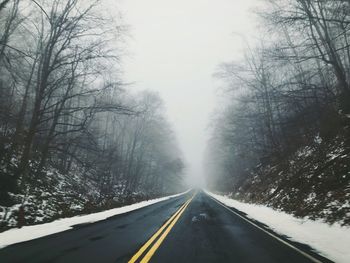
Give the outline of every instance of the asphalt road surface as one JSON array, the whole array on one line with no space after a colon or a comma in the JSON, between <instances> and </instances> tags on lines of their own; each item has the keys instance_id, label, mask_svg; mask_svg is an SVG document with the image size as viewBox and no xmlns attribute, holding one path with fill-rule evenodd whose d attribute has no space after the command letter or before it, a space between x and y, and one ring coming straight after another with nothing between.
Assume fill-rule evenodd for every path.
<instances>
[{"instance_id":1,"label":"asphalt road surface","mask_svg":"<svg viewBox=\"0 0 350 263\"><path fill-rule=\"evenodd\" d=\"M96 223L77 226L71 230L4 248L0 252L0 263L15 262L28 263L35 262L86 263L143 262L183 263L190 262L228 262L287 263L332 262L312 252L306 245L291 243L285 239L271 232L257 222L250 222L237 211L226 207L201 191L193 192L164 201L124 214L113 217Z\"/></svg>"}]
</instances>

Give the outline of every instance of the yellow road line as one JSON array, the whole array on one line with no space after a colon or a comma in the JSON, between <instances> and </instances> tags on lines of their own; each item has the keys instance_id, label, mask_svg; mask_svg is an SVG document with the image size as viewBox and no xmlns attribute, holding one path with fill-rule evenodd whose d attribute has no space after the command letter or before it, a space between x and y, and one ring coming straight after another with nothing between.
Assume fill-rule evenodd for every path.
<instances>
[{"instance_id":1,"label":"yellow road line","mask_svg":"<svg viewBox=\"0 0 350 263\"><path fill-rule=\"evenodd\" d=\"M172 221L188 204L192 199L190 199L182 205L166 223L150 238L140 249L128 262L129 263L133 263L137 261L138 259L143 253L153 242L162 232Z\"/></svg>"},{"instance_id":2,"label":"yellow road line","mask_svg":"<svg viewBox=\"0 0 350 263\"><path fill-rule=\"evenodd\" d=\"M162 243L171 230L174 226L183 213L194 197L194 195L186 204L184 208L181 211L171 223L161 236L156 242L153 246L147 253L144 257L140 262L141 263L145 263L149 262L149 261L159 247Z\"/></svg>"}]
</instances>

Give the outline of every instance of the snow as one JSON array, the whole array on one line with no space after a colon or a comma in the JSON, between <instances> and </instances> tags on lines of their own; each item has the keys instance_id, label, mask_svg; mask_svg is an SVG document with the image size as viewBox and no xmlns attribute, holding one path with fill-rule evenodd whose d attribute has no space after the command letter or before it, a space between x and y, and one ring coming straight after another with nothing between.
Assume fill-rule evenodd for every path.
<instances>
[{"instance_id":1,"label":"snow","mask_svg":"<svg viewBox=\"0 0 350 263\"><path fill-rule=\"evenodd\" d=\"M308 157L312 155L313 151L313 149L309 146L307 146L301 149L297 152L297 156L301 158L304 157Z\"/></svg>"},{"instance_id":2,"label":"snow","mask_svg":"<svg viewBox=\"0 0 350 263\"><path fill-rule=\"evenodd\" d=\"M323 140L322 139L319 134L314 138L314 142L317 144L321 144Z\"/></svg>"},{"instance_id":3,"label":"snow","mask_svg":"<svg viewBox=\"0 0 350 263\"><path fill-rule=\"evenodd\" d=\"M101 212L85 215L68 218L61 219L48 223L38 225L21 227L21 229L11 229L7 231L0 233L0 248L2 248L13 244L27 241L49 235L68 230L72 228L72 226L80 224L97 222L108 218L116 215L126 213L138 209L163 201L182 195L189 191L183 193L156 199L144 201L130 205L113 209L108 210Z\"/></svg>"},{"instance_id":4,"label":"snow","mask_svg":"<svg viewBox=\"0 0 350 263\"><path fill-rule=\"evenodd\" d=\"M211 196L229 207L233 207L247 214L247 217L258 221L268 226L277 233L288 236L291 240L310 245L314 249L324 256L338 263L346 263L350 262L350 251L349 247L350 241L350 227L344 227L338 224L330 225L321 221L314 221L306 218L302 219L297 218L289 214L275 210L266 206L244 203L231 199L227 196L223 196L207 192Z\"/></svg>"},{"instance_id":5,"label":"snow","mask_svg":"<svg viewBox=\"0 0 350 263\"><path fill-rule=\"evenodd\" d=\"M269 191L269 193L270 195L274 193L275 192L277 188L276 187L272 187Z\"/></svg>"},{"instance_id":6,"label":"snow","mask_svg":"<svg viewBox=\"0 0 350 263\"><path fill-rule=\"evenodd\" d=\"M317 196L315 192L313 192L309 193L309 194L305 200L305 203L309 203L313 201Z\"/></svg>"}]
</instances>

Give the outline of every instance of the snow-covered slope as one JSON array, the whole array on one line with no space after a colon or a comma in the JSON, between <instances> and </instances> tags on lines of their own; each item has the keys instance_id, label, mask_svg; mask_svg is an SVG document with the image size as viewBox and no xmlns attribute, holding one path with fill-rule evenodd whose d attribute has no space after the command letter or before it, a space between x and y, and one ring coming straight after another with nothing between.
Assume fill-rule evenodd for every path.
<instances>
[{"instance_id":1,"label":"snow-covered slope","mask_svg":"<svg viewBox=\"0 0 350 263\"><path fill-rule=\"evenodd\" d=\"M306 218L302 219L293 216L284 212L278 211L262 205L257 205L239 202L228 197L206 192L211 196L226 205L234 208L247 214L248 217L258 221L267 225L273 230L278 233L289 237L291 240L310 245L321 254L330 259L338 263L346 263L350 262L350 252L349 248L350 240L350 227L347 227L336 224L330 225L321 221L314 221Z\"/></svg>"},{"instance_id":2,"label":"snow-covered slope","mask_svg":"<svg viewBox=\"0 0 350 263\"><path fill-rule=\"evenodd\" d=\"M242 175L242 179L232 187L229 193L236 199L244 202L265 205L285 212L303 218L307 216L311 219L318 220L318 219L326 221L331 224L335 223L350 226L350 140L343 135L335 138L331 141L324 141L318 136L314 137L314 142L306 146L301 147L294 153L282 158L264 164L259 164L256 168L249 170L246 174Z\"/></svg>"}]
</instances>

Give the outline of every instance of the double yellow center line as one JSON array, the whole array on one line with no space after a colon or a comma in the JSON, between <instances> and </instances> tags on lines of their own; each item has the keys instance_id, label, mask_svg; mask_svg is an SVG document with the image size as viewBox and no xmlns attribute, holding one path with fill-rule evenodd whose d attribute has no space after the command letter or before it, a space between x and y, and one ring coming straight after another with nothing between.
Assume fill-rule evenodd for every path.
<instances>
[{"instance_id":1,"label":"double yellow center line","mask_svg":"<svg viewBox=\"0 0 350 263\"><path fill-rule=\"evenodd\" d=\"M150 246L152 247L148 250L148 251L140 261L140 263L145 263L149 262L149 261L156 251L160 246L166 237L179 219L184 212L187 207L193 199L195 195L195 193L191 198L180 207L164 225L145 243L139 250L128 262L129 263L133 263L139 260L139 259ZM155 239L157 241L154 243ZM160 236L159 238L157 237Z\"/></svg>"}]
</instances>

